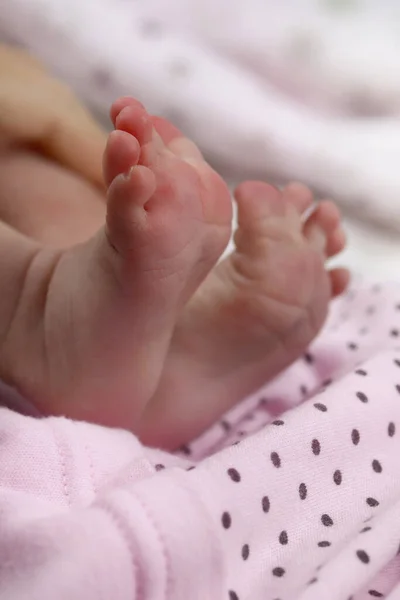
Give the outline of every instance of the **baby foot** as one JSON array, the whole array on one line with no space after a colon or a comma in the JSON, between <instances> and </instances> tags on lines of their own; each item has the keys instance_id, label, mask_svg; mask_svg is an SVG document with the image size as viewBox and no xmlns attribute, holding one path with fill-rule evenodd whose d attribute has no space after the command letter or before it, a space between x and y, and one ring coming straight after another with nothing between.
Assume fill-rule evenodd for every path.
<instances>
[{"instance_id":1,"label":"baby foot","mask_svg":"<svg viewBox=\"0 0 400 600\"><path fill-rule=\"evenodd\" d=\"M345 243L338 210L332 202L323 201L306 220L302 216L313 204L312 192L299 184L291 184L281 192L269 185L259 182L246 182L238 187L235 194L238 207L238 229L235 236L236 250L215 268L187 306L176 328L170 353L160 386L143 419L142 436L147 442L172 447L194 438L239 400L257 389L300 356L322 327L331 297L345 290L349 276L344 269L326 270L325 260L341 251Z\"/></svg>"},{"instance_id":2,"label":"baby foot","mask_svg":"<svg viewBox=\"0 0 400 600\"><path fill-rule=\"evenodd\" d=\"M104 156L104 175L108 190L106 225L88 242L63 251L57 251L35 247L26 273L15 313L0 340L2 377L13 384L43 412L60 413L76 418L133 428L147 401L155 391L178 314L222 253L230 237L231 215L231 199L225 184L204 161L195 146L181 138L172 151L156 132L150 117L140 103L126 98L115 103L110 111L116 130L110 134ZM15 243L21 245L21 237Z\"/></svg>"}]
</instances>

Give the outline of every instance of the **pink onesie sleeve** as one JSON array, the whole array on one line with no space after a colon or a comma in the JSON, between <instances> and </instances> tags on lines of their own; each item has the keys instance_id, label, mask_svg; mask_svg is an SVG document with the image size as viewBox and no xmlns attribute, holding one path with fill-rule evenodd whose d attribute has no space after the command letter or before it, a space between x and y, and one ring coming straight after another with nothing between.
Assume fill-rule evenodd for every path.
<instances>
[{"instance_id":1,"label":"pink onesie sleeve","mask_svg":"<svg viewBox=\"0 0 400 600\"><path fill-rule=\"evenodd\" d=\"M219 591L221 571L218 567L218 556L205 515L185 488L178 473L147 480L102 494L87 507L56 511L49 502L38 500L31 495L2 489L0 503L2 522L0 530L0 598L19 600L75 599L96 600L102 599L125 600L203 599L222 596ZM202 569L195 569L200 552Z\"/></svg>"},{"instance_id":2,"label":"pink onesie sleeve","mask_svg":"<svg viewBox=\"0 0 400 600\"><path fill-rule=\"evenodd\" d=\"M139 443L127 433L58 419L35 419L24 417L3 409L0 413L0 598L7 600L100 600L163 600L169 598L176 600L219 598L223 571L207 513L186 482L189 474L181 468L173 468L160 473L148 462ZM197 569L200 555L202 568Z\"/></svg>"}]
</instances>

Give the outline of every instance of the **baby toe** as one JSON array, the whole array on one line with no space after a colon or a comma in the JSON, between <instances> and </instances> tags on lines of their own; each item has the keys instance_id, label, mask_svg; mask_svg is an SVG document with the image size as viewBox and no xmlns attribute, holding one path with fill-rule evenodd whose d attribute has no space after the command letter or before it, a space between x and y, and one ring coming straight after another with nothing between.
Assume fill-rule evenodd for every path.
<instances>
[{"instance_id":1,"label":"baby toe","mask_svg":"<svg viewBox=\"0 0 400 600\"><path fill-rule=\"evenodd\" d=\"M285 200L293 205L300 214L302 214L306 211L312 206L314 202L314 198L313 194L310 189L306 186L300 183L296 182L292 182L285 186L282 193Z\"/></svg>"},{"instance_id":2,"label":"baby toe","mask_svg":"<svg viewBox=\"0 0 400 600\"><path fill-rule=\"evenodd\" d=\"M335 256L344 250L346 243L346 235L343 229L340 226L332 232L327 238L326 245L326 254L328 258Z\"/></svg>"},{"instance_id":3,"label":"baby toe","mask_svg":"<svg viewBox=\"0 0 400 600\"><path fill-rule=\"evenodd\" d=\"M153 133L154 131L150 116L142 106L136 103L132 103L124 107L116 117L115 120L115 128L118 130L124 131L130 134L136 138L141 146L150 143L153 139Z\"/></svg>"},{"instance_id":4,"label":"baby toe","mask_svg":"<svg viewBox=\"0 0 400 600\"><path fill-rule=\"evenodd\" d=\"M186 137L184 135L180 130L167 120L163 118L154 116L152 120L155 129L168 149L179 158L188 162L193 161L203 161L203 155L195 143Z\"/></svg>"},{"instance_id":5,"label":"baby toe","mask_svg":"<svg viewBox=\"0 0 400 600\"><path fill-rule=\"evenodd\" d=\"M138 162L140 154L140 148L139 143L136 138L124 131L116 130L110 133L104 153L103 158L103 170L105 183L108 187L116 176L122 173L126 173Z\"/></svg>"},{"instance_id":6,"label":"baby toe","mask_svg":"<svg viewBox=\"0 0 400 600\"><path fill-rule=\"evenodd\" d=\"M329 274L331 285L332 295L333 297L337 296L341 294L345 291L348 286L350 282L350 274L348 269L342 268L336 268L330 271L329 270Z\"/></svg>"},{"instance_id":7,"label":"baby toe","mask_svg":"<svg viewBox=\"0 0 400 600\"><path fill-rule=\"evenodd\" d=\"M316 208L304 223L303 233L308 242L319 252L323 253L328 257L335 255L342 250L345 244L345 240L343 232L340 225L341 221L340 211L334 203L328 200L325 200L320 202Z\"/></svg>"},{"instance_id":8,"label":"baby toe","mask_svg":"<svg viewBox=\"0 0 400 600\"><path fill-rule=\"evenodd\" d=\"M129 106L140 108L145 111L144 105L140 102L132 97L125 96L117 99L112 105L110 111L110 117L112 122L115 128L116 123L116 119L123 109Z\"/></svg>"},{"instance_id":9,"label":"baby toe","mask_svg":"<svg viewBox=\"0 0 400 600\"><path fill-rule=\"evenodd\" d=\"M247 229L254 229L258 230L262 226L264 221L272 216L284 217L285 213L285 206L282 200L282 195L280 191L273 186L263 182L257 181L247 181L240 184L236 189L234 193L238 208L238 221L239 227L243 227Z\"/></svg>"}]
</instances>

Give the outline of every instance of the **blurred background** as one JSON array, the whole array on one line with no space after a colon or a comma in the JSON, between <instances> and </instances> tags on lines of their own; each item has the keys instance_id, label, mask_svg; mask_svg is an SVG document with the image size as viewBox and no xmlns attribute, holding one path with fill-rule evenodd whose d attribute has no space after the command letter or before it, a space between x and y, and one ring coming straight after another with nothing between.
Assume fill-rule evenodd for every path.
<instances>
[{"instance_id":1,"label":"blurred background","mask_svg":"<svg viewBox=\"0 0 400 600\"><path fill-rule=\"evenodd\" d=\"M310 185L318 198L332 197L343 209L350 245L339 261L365 276L376 279L400 279L400 2L396 0L207 0L6 0L0 0L0 40L26 48L73 88L107 127L109 106L118 95L132 95L144 102L150 111L169 118L199 144L210 161L233 185L244 178L267 179L279 185L296 179Z\"/></svg>"}]
</instances>

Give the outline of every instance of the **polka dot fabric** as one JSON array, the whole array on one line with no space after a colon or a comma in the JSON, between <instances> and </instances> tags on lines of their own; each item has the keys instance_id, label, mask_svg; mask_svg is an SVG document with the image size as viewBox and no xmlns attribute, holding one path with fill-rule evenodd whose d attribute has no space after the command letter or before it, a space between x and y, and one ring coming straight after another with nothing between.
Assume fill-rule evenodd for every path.
<instances>
[{"instance_id":1,"label":"polka dot fabric","mask_svg":"<svg viewBox=\"0 0 400 600\"><path fill-rule=\"evenodd\" d=\"M260 392L235 409L189 448L191 458L200 462L191 476L198 487L198 492L213 514L226 561L228 598L248 599L357 600L400 597L400 489L400 339L400 291L398 287L372 285L353 290L335 303L324 332L302 359Z\"/></svg>"},{"instance_id":2,"label":"polka dot fabric","mask_svg":"<svg viewBox=\"0 0 400 600\"><path fill-rule=\"evenodd\" d=\"M40 587L54 572L58 598L65 586L57 568L61 557L75 568L67 573L69 586L80 568L85 570L74 598L100 599L106 587L115 600L277 600L369 600L373 598L400 599L400 286L365 286L354 289L334 303L325 330L303 357L253 397L246 399L198 439L173 454L143 447L132 434L56 419L31 421L8 410L0 422L12 421L13 425L0 431L0 511L7 515L3 498L13 489L12 517L1 521L0 554L15 522L23 524L24 540L29 539L30 517L36 522L32 535L36 547L56 538L58 550L41 554L55 559L39 576L40 561L26 572L26 558L18 529L15 562L0 562L0 598L4 581L18 583L14 573L22 571L35 590ZM107 567L94 572L93 557L105 556ZM15 513L22 490L30 494L17 518ZM110 522L123 537L123 546L109 530ZM44 520L43 500L51 505ZM104 511L106 520L99 525L99 509ZM9 564L13 564L13 575L4 576ZM95 581L100 591L92 594ZM139 576L134 590L129 586ZM75 538L64 540L76 530Z\"/></svg>"}]
</instances>

